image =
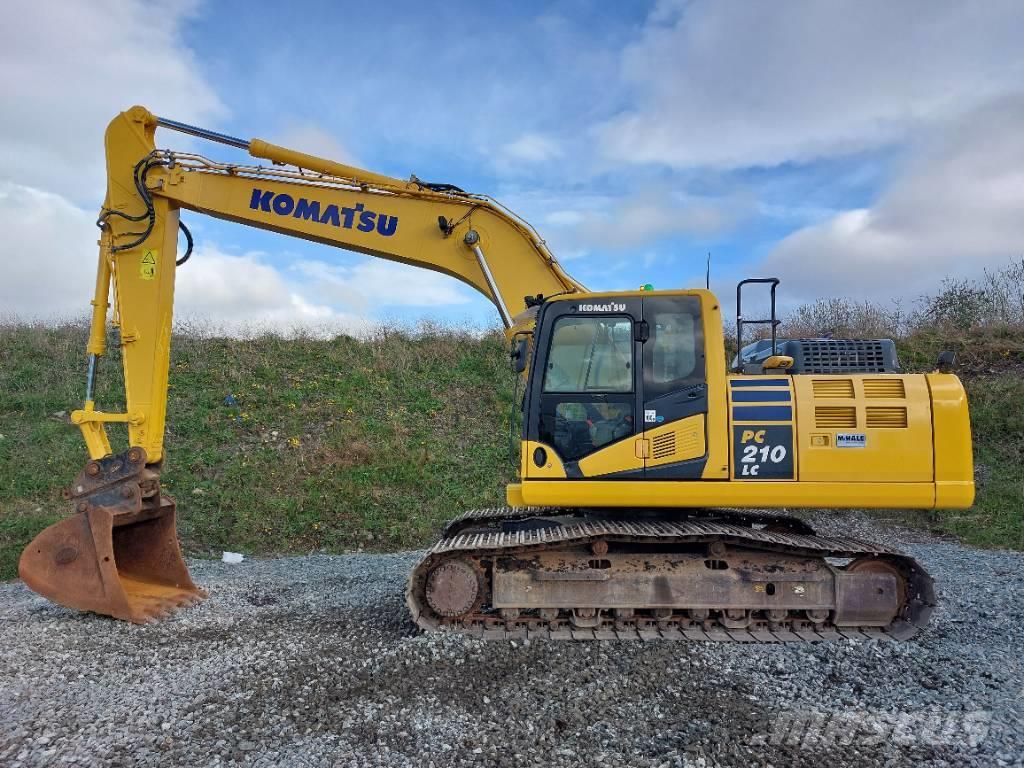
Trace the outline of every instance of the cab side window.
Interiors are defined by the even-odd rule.
[[[655,312],[653,318],[652,351],[652,379],[657,385],[688,379],[693,373],[696,363],[696,340],[694,332],[694,316],[685,312]]]
[[[698,297],[683,296],[679,297],[657,297],[646,301],[644,313],[650,329],[650,337],[644,346],[644,356],[645,378],[644,399],[648,402],[669,394],[704,382],[706,377],[703,331]]]

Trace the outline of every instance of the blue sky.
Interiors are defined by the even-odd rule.
[[[58,2],[29,9],[0,35],[0,65],[23,76],[0,86],[8,123],[0,129],[0,223],[13,233],[0,257],[12,263],[6,288],[0,286],[0,313],[70,315],[86,305],[95,237],[86,226],[102,197],[101,130],[116,111],[141,102],[160,114],[245,137],[258,137],[403,178],[411,174],[494,195],[535,224],[569,272],[593,289],[702,285],[705,254],[713,253],[713,287],[727,297],[740,276],[777,274],[789,305],[831,295],[909,303],[948,276],[975,276],[1024,253],[1024,54],[1017,38],[1024,15],[1020,3],[747,3],[723,1],[496,3],[207,2],[150,4],[141,0],[99,0],[92,4]],[[196,258],[179,274],[179,313],[231,327],[252,322],[284,329],[293,324],[354,330],[385,318],[412,323],[424,317],[483,325],[497,321],[491,305],[454,280],[263,232],[187,214],[199,245]],[[163,131],[157,144],[227,159],[232,151]],[[67,260],[59,284],[35,271],[24,253]],[[372,294],[386,284],[393,303],[382,305]]]

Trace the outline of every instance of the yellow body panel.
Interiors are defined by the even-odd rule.
[[[934,468],[937,485],[937,506],[944,508],[965,508],[973,504],[975,492],[972,445],[967,398],[961,382],[956,376],[950,374],[932,373],[925,376],[931,394],[934,449]]]
[[[509,503],[520,506],[644,506],[685,507],[716,506],[766,508],[791,507],[878,508],[965,508],[974,501],[972,452],[966,396],[958,378],[948,374],[906,375],[893,374],[766,376],[787,379],[787,386],[758,386],[754,377],[723,377],[722,393],[729,426],[717,432],[731,445],[734,426],[755,433],[765,426],[792,427],[795,477],[791,480],[733,479],[725,482],[604,479],[560,479],[553,473],[540,480],[536,474],[508,489]],[[732,379],[743,379],[747,396],[738,404],[758,407],[774,403],[757,393],[786,392],[793,415],[790,421],[732,421],[732,387],[723,384]],[[654,466],[649,444],[641,449],[633,437],[592,455],[602,460],[588,465],[589,471],[604,470],[604,474],[636,461],[632,456],[647,456],[647,466]],[[685,425],[691,432],[705,417],[697,416],[644,432],[643,441]],[[839,436],[863,436],[863,445],[849,448],[839,447]],[[709,414],[708,437],[715,434],[710,427],[715,415]]]
[[[700,292],[704,322],[708,410],[706,429],[707,451],[707,462],[702,475],[703,479],[727,479],[730,475],[731,453],[730,431],[728,427],[727,392],[727,370],[723,324],[719,302],[712,292],[704,290]]]
[[[521,441],[521,467],[524,471],[521,475],[534,479],[566,479],[566,473],[562,462],[556,451],[552,447],[542,443],[533,441]],[[537,466],[533,458],[537,448],[543,449],[547,457],[546,463],[542,466]]]
[[[644,466],[644,461],[639,444],[640,438],[636,436],[631,436],[610,444],[579,460],[578,466],[584,477],[595,477],[625,471],[642,470]]]
[[[699,414],[676,421],[661,425],[655,429],[647,430],[642,435],[650,447],[647,452],[646,466],[652,467],[699,458],[705,455],[707,444],[705,433],[706,423],[705,414]],[[675,450],[659,457],[658,445],[661,441],[671,437]]]
[[[932,426],[929,390],[924,375],[889,374],[821,376],[808,374],[791,377],[795,393],[798,478],[803,481],[878,482],[931,482],[933,478]],[[864,435],[863,446],[851,448],[840,447],[837,435]]]
[[[683,507],[792,508],[930,508],[934,506],[936,489],[932,483],[858,483],[704,481],[596,480],[566,480],[562,481],[525,481],[517,485],[514,496],[527,506]]]

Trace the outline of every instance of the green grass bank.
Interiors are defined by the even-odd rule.
[[[499,334],[482,336],[429,328],[416,333],[386,332],[365,340],[261,337],[247,341],[179,334],[173,347],[164,487],[178,500],[180,537],[191,554],[218,554],[222,549],[257,554],[412,548],[426,544],[445,520],[468,508],[503,503],[504,486],[515,474],[508,435],[513,381]],[[85,328],[72,325],[56,327],[9,324],[0,329],[0,579],[15,576],[18,553],[39,529],[70,511],[59,493],[85,462],[85,447],[67,415],[82,397]],[[901,359],[907,370],[928,370],[942,348],[955,348],[964,360],[962,374],[970,394],[979,487],[978,501],[972,510],[923,514],[915,518],[979,546],[1024,548],[1024,332],[1008,324],[946,334],[930,329],[911,331],[899,340]],[[106,410],[124,408],[117,347],[102,364],[98,400]]]

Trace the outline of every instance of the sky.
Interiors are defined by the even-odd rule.
[[[736,279],[751,276],[779,276],[784,308],[831,295],[909,305],[949,277],[976,277],[1024,255],[1024,8],[1020,1],[792,2],[774,3],[692,0],[649,2],[380,2],[359,5],[333,2],[55,0],[19,4],[0,30],[0,231],[0,316],[48,321],[85,316],[94,280],[97,230],[93,224],[104,193],[102,134],[111,117],[137,103],[160,115],[246,138],[256,137],[398,177],[415,176],[494,196],[533,223],[570,274],[593,290],[703,287],[707,253],[712,259],[711,283],[729,312]],[[240,334],[262,329],[360,332],[382,322],[413,325],[424,319],[487,328],[499,320],[490,302],[453,278],[184,212],[197,243],[195,256],[178,272],[176,317],[218,331]],[[160,130],[157,147],[197,151],[215,159],[238,159],[228,148]]]

